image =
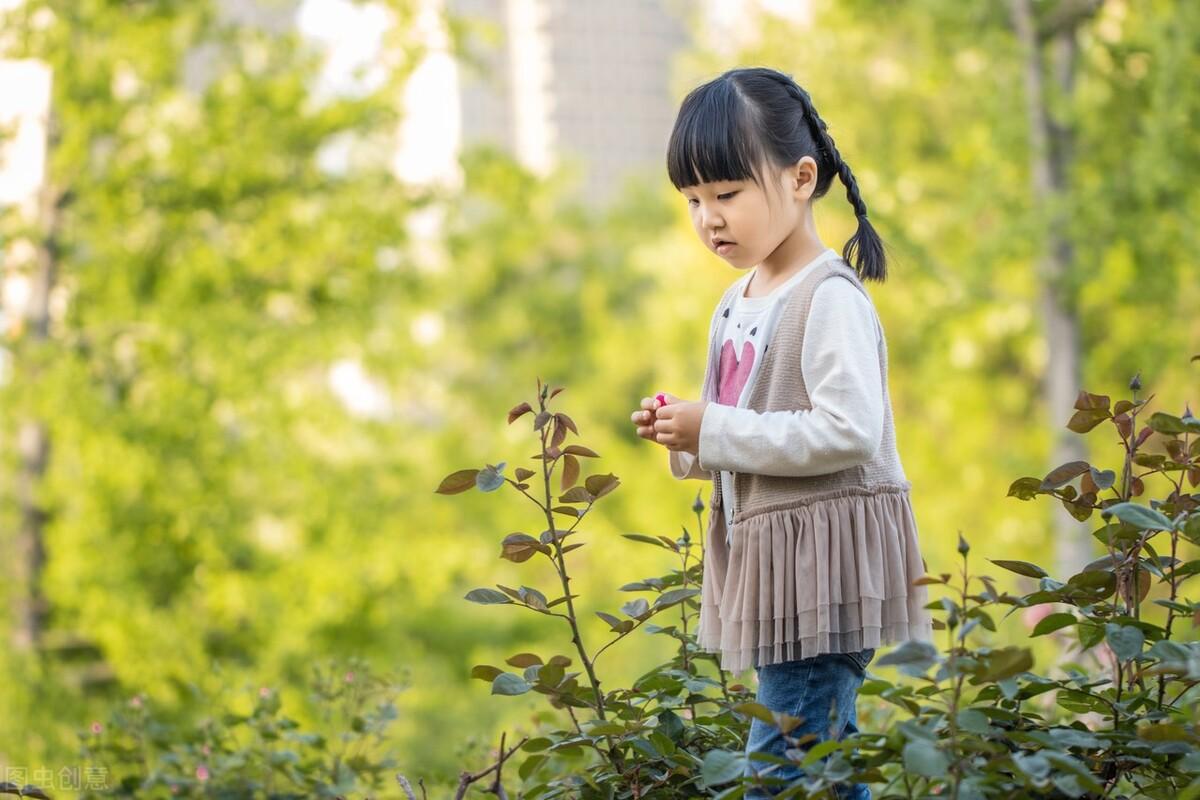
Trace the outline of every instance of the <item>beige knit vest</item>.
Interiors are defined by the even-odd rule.
[[[864,464],[822,475],[797,477],[734,473],[734,524],[765,511],[798,506],[829,497],[907,491],[911,486],[903,471],[896,445],[887,381],[887,360],[886,339],[881,336],[878,346],[885,414],[881,445],[872,459]],[[763,360],[746,407],[762,412],[812,408],[800,367],[805,333],[813,295],[823,280],[840,277],[850,281],[870,300],[870,296],[853,269],[840,259],[829,259],[810,268],[811,273],[799,281],[779,302],[784,303],[774,332],[764,351]],[[703,397],[715,402],[716,369],[710,352],[710,367],[706,376]],[[714,322],[732,305],[741,286],[740,281],[726,292],[714,315]],[[719,470],[713,476],[712,507],[722,508],[721,475]]]
[[[909,639],[932,640],[932,624],[926,587],[916,582],[925,572],[909,490],[897,453],[887,389],[887,353],[881,335],[878,348],[886,417],[880,448],[865,464],[822,475],[797,477],[734,473],[732,530],[726,531],[719,470],[714,471],[697,637],[701,650],[720,653],[722,667],[732,672],[827,653],[853,653]],[[841,259],[831,259],[806,268],[812,272],[788,289],[749,398],[748,407],[761,412],[812,408],[800,367],[804,335],[814,291],[825,279],[847,279],[866,294],[855,272]],[[736,281],[718,304],[710,328],[710,351],[702,398],[715,402],[717,321],[730,307],[744,282]]]

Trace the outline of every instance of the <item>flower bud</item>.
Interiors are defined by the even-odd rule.
[[[1140,370],[1131,380],[1129,384],[1129,389],[1135,392],[1141,390],[1142,386],[1140,379]]]

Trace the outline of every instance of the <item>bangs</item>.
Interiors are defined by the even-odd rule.
[[[668,142],[667,155],[668,177],[677,190],[708,182],[752,180],[761,186],[759,166],[764,163],[763,153],[757,143],[746,104],[742,102],[730,82],[716,81],[699,87],[685,98]]]

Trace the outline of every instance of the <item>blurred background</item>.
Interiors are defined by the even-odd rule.
[[[1077,437],[1064,429],[1079,389],[1124,398],[1137,372],[1154,409],[1179,415],[1197,396],[1200,192],[1200,4],[1165,0],[610,0],[0,0],[0,553],[0,764],[55,768],[77,762],[78,732],[139,692],[165,708],[187,708],[190,683],[227,691],[270,685],[306,719],[303,682],[313,662],[352,654],[405,677],[392,739],[410,776],[442,781],[485,762],[501,731],[530,725],[546,713],[537,694],[498,699],[470,667],[565,645],[567,635],[548,619],[465,602],[474,586],[549,584],[548,565],[498,560],[501,537],[539,524],[536,509],[513,492],[434,494],[445,474],[490,463],[530,467],[539,442],[525,424],[506,425],[507,409],[535,398],[537,379],[566,389],[555,401],[601,458],[585,466],[623,481],[587,518],[573,581],[595,640],[608,628],[591,613],[628,600],[617,587],[672,566],[619,534],[697,534],[690,505],[709,485],[671,478],[665,449],[636,437],[628,415],[653,391],[698,396],[712,305],[737,274],[696,240],[684,201],[665,178],[665,146],[677,107],[689,89],[733,66],[772,65],[806,86],[851,169],[889,253],[889,281],[868,286],[887,330],[896,431],[931,573],[956,569],[959,531],[978,557],[1033,560],[1063,578],[1102,552],[1090,529],[1059,509],[1006,497],[1010,482],[1080,457],[1116,469],[1112,436]],[[613,681],[629,681],[670,654],[668,638],[633,635],[607,667]],[[837,182],[815,212],[823,240],[840,251],[855,219]],[[1027,633],[1019,622],[994,634],[999,642]],[[1061,656],[1040,639],[1039,668]],[[1002,587],[1018,577],[993,569]]]

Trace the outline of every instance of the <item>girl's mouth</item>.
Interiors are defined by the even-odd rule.
[[[724,254],[730,251],[737,244],[733,242],[723,241],[718,241],[715,248],[718,253]]]

